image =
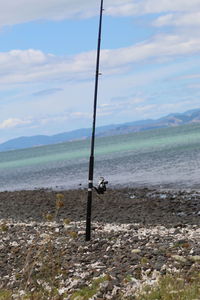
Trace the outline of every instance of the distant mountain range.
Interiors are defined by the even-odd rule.
[[[97,127],[96,131],[96,135],[101,137],[106,136],[120,135],[129,133],[168,127],[177,126],[188,124],[196,123],[200,122],[200,109],[195,109],[180,113],[170,114],[166,116],[156,120],[150,119],[133,122]],[[29,137],[21,137],[14,139],[8,141],[0,144],[0,151],[4,151],[35,147],[40,146],[60,143],[68,141],[86,139],[91,136],[91,129],[79,129],[74,131],[66,132],[50,136],[42,135],[33,136]]]

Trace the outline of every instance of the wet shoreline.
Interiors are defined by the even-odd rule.
[[[194,190],[190,191],[178,190],[162,190],[142,188],[143,189],[124,188],[122,189],[110,189],[103,195],[98,195],[95,191],[93,194],[92,215],[94,222],[113,223],[137,223],[142,224],[170,226],[180,223],[186,224],[199,225],[200,213],[200,192]],[[52,213],[55,209],[55,204],[57,191],[45,189],[29,191],[0,192],[0,219],[12,219],[18,221],[44,221],[43,214]],[[64,205],[60,211],[60,218],[69,218],[73,221],[85,221],[87,197],[87,189],[79,189],[77,190],[69,190],[61,191],[64,197],[63,201]]]

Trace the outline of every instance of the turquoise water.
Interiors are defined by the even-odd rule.
[[[109,180],[111,186],[121,185],[149,185],[170,186],[185,186],[189,187],[198,186],[199,175],[200,141],[200,125],[196,124],[194,125],[147,131],[119,136],[97,138],[95,146],[95,179],[103,175]],[[72,188],[80,186],[78,185],[87,186],[88,161],[90,148],[90,140],[84,140],[53,145],[0,153],[0,190],[30,189],[43,187],[60,188]]]

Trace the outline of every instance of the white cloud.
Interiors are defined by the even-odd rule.
[[[16,118],[10,118],[6,120],[5,120],[1,123],[0,124],[0,129],[4,129],[17,127],[18,126],[30,124],[32,122],[29,120],[24,120]]]
[[[57,57],[53,55],[44,53],[38,50],[28,49],[30,50],[13,50],[9,52],[0,53],[0,61],[1,67],[0,74],[1,84],[10,83],[16,83],[31,82],[43,80],[54,80],[62,78],[72,80],[74,77],[80,79],[83,77],[86,78],[88,75],[88,73],[93,66],[95,59],[95,53],[91,52],[80,54],[73,57]]]
[[[154,104],[150,105],[138,106],[135,108],[136,111],[140,113],[147,112],[152,111],[150,110],[155,109],[156,105]]]
[[[74,112],[70,114],[70,117],[74,119],[74,118],[77,119],[83,119],[81,118],[91,119],[92,118],[92,114],[91,113],[83,112]]]
[[[0,26],[6,25],[10,25],[32,21],[37,20],[58,20],[80,16],[93,15],[95,7],[92,0],[85,1],[75,0],[28,0],[30,1],[24,0],[14,0],[16,1],[11,0],[3,1],[5,0],[0,0]]]
[[[5,68],[6,72],[8,70],[13,71],[16,66],[19,70],[20,65],[21,69],[25,69],[27,66],[32,67],[30,66],[35,66],[43,64],[44,65],[48,58],[48,56],[41,52],[43,51],[29,49],[24,51],[20,50],[12,50],[8,52],[1,52],[0,55],[0,63],[2,67],[0,72],[3,73]]]
[[[22,128],[22,127],[27,128],[37,128],[50,124],[60,124],[67,121],[72,121],[75,119],[81,119],[85,118],[90,120],[92,118],[92,114],[84,112],[80,112],[78,111],[76,112],[69,112],[57,114],[47,115],[46,117],[43,113],[43,115],[39,117],[18,118],[9,118],[5,120],[0,123],[0,129],[7,129],[19,127]]]
[[[182,109],[182,105],[189,108],[197,97],[197,93],[192,93],[190,104],[183,103],[176,107],[174,102],[164,106],[156,106],[152,103],[165,96],[166,90],[162,93],[159,80],[171,79],[171,73],[175,75],[190,71],[195,73],[189,60],[184,63],[180,59],[180,66],[176,61],[176,57],[191,57],[200,52],[200,40],[199,33],[193,29],[200,25],[200,0],[114,0],[104,0],[105,14],[115,16],[138,16],[148,14],[159,14],[158,18],[145,19],[145,23],[149,21],[154,27],[154,32],[158,29],[161,34],[163,26],[173,26],[171,33],[156,35],[149,39],[131,46],[118,49],[105,49],[101,51],[101,65],[102,79],[99,100],[104,102],[98,108],[98,116],[105,120],[108,115],[106,123],[110,122],[109,115],[115,122],[119,122],[120,113],[122,117],[120,122],[128,116],[130,121],[133,118],[140,119],[148,115],[160,114]],[[0,53],[0,89],[13,88],[26,89],[25,95],[17,95],[16,99],[7,104],[2,93],[1,104],[1,112],[5,119],[0,125],[1,129],[17,127],[17,131],[32,126],[40,128],[60,128],[62,124],[68,124],[68,128],[74,124],[78,124],[81,119],[87,124],[87,120],[91,119],[91,113],[87,113],[90,105],[89,99],[93,97],[93,81],[76,82],[80,80],[94,79],[96,56],[96,50],[72,56],[57,56],[34,49],[18,50]],[[9,0],[5,1],[0,0],[0,26],[17,24],[25,22],[41,20],[60,20],[68,18],[88,18],[99,13],[100,1],[88,0]],[[168,61],[173,61],[174,65],[172,71],[166,70]],[[53,93],[57,87],[62,87],[58,96],[54,97]],[[148,97],[156,81],[156,93]],[[138,70],[138,64],[142,65],[141,71],[130,74],[130,71]],[[26,111],[33,113],[32,118],[26,118]],[[145,65],[156,63],[156,67],[146,68]],[[176,95],[169,95],[168,102],[172,98],[179,97],[175,90]],[[106,76],[113,74],[123,74],[127,72],[126,76]],[[128,93],[139,96],[122,98]],[[40,96],[31,100],[32,94]],[[199,64],[195,59],[195,68]],[[191,83],[191,87],[194,91],[195,86]],[[51,92],[47,97],[40,97]],[[83,92],[83,85],[87,86]],[[134,92],[135,86],[139,89]]]
[[[2,85],[32,82],[36,82],[58,80],[62,81],[71,80],[93,79],[94,75],[95,61],[96,54],[95,51],[88,52],[69,57],[64,56],[62,57],[44,53],[40,51],[31,49],[29,50],[13,50],[9,52],[0,53],[0,62],[1,66],[0,75],[0,81]],[[156,36],[152,39],[129,47],[111,50],[102,50],[101,55],[101,69],[104,75],[126,72],[131,69],[131,65],[141,62],[147,61],[148,63],[155,62],[163,62],[163,60],[172,59],[178,56],[183,56],[197,54],[200,50],[200,36],[188,36],[177,34],[166,35],[162,35]]]
[[[30,49],[28,50],[13,50],[9,52],[0,53],[0,81],[2,85],[35,82],[63,80],[75,80],[89,79],[94,77],[95,60],[96,55],[95,51],[84,53],[69,57],[65,56],[60,57],[50,54],[46,54],[39,50]],[[104,75],[118,74],[129,71],[134,64],[146,61],[163,62],[176,56],[191,55],[200,52],[200,39],[198,34],[194,35],[183,33],[175,33],[173,34],[164,34],[126,48],[101,51],[101,68]],[[32,20],[47,19],[60,19],[80,16],[85,17],[98,13],[100,1],[86,0],[88,1],[76,0],[19,0],[15,1],[11,0],[4,1],[0,0],[0,25],[20,23]],[[200,0],[159,0],[142,0],[138,1],[134,0],[105,0],[106,13],[112,15],[138,15],[152,13],[168,13],[158,18],[152,25],[159,26],[172,25],[176,26],[196,24],[200,24],[200,14],[198,10],[200,7]]]
[[[91,119],[93,115],[87,112],[73,111],[75,112],[68,112],[56,114],[52,114],[47,116],[42,115],[42,116],[35,118],[32,117],[32,124],[34,124],[36,126],[44,125],[48,124],[57,123],[62,123],[68,121],[72,121],[75,119],[81,119],[85,118],[86,119]]]
[[[119,114],[132,111],[137,110],[138,104],[141,103],[145,102],[145,99],[141,97],[142,98],[136,97],[121,97],[121,102],[120,99],[116,101],[111,100],[111,102],[109,103],[103,103],[99,105],[97,110],[98,114],[98,116],[106,116],[114,114]]]
[[[6,0],[8,1],[0,0],[0,26],[17,24],[37,20],[60,20],[68,18],[88,18],[92,16],[97,15],[99,11],[100,1],[88,0],[37,0]],[[105,14],[116,16],[124,16],[141,15],[154,13],[173,12],[186,12],[191,11],[195,12],[199,10],[200,6],[200,0],[159,0],[161,1],[153,0],[104,0]]]
[[[200,24],[200,12],[195,12],[191,13],[175,14],[169,14],[159,17],[153,24],[153,25],[158,27],[165,26],[178,26],[176,27],[183,26],[199,26]]]
[[[12,25],[26,22],[38,20],[60,20],[70,18],[88,18],[98,14],[100,5],[100,1],[88,0],[41,0],[11,0],[3,1],[5,0],[0,0],[0,26],[8,25]],[[129,2],[128,0],[105,0],[105,6],[122,5]]]
[[[131,0],[133,1],[125,1],[124,4],[120,4],[116,5],[111,4],[107,10],[107,13],[114,16],[127,16],[142,15],[155,13],[172,12],[197,11],[200,7],[200,1],[198,0],[160,0],[161,1],[155,0],[145,0],[137,1]]]

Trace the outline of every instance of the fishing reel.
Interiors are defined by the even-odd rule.
[[[108,183],[108,181],[105,181],[104,177],[100,177],[100,179],[97,187],[94,187],[97,193],[100,194],[104,194],[104,192],[105,192],[107,188],[106,186]]]

